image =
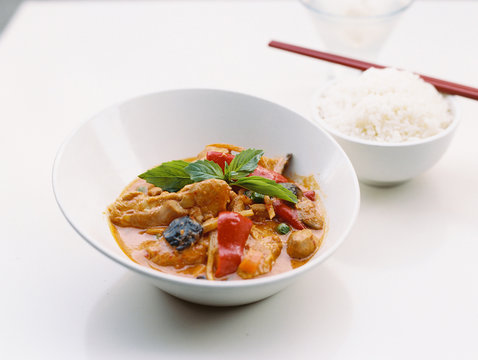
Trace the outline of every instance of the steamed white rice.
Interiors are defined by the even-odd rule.
[[[357,77],[343,80],[327,88],[318,99],[318,106],[319,116],[332,127],[347,135],[373,141],[394,143],[418,140],[435,135],[447,128],[452,121],[452,111],[449,103],[432,85],[427,83],[413,73],[390,68],[382,69],[371,68]]]

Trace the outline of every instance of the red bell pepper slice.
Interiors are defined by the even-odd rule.
[[[218,220],[218,250],[217,265],[215,275],[217,277],[221,277],[235,272],[241,262],[245,244],[249,235],[252,225],[252,221],[238,213],[225,211],[219,213]]]
[[[251,174],[251,176],[258,176],[266,178],[274,181],[278,183],[282,183],[289,182],[289,180],[282,175],[274,171],[270,170],[258,165],[256,169]]]
[[[235,156],[231,154],[214,151],[208,151],[206,155],[206,159],[214,162],[218,164],[224,172],[225,163],[226,161],[229,165]]]
[[[313,201],[315,201],[316,195],[315,191],[313,190],[309,190],[304,192],[303,191],[303,195],[309,199]]]
[[[270,170],[258,165],[256,169],[252,172],[250,176],[258,176],[266,178],[272,180],[276,181],[278,183],[282,183],[290,181],[282,175],[274,171]],[[218,164],[224,172],[225,163],[226,161],[229,165],[233,159],[234,159],[235,155],[214,151],[208,151],[206,155],[206,159],[214,162]]]
[[[278,199],[274,199],[273,203],[273,207],[275,212],[277,216],[295,228],[300,230],[306,228],[303,223],[299,219],[297,214],[297,210],[290,207],[282,200]]]

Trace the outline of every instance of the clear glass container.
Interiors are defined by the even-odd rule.
[[[412,4],[413,0],[299,0],[307,9],[318,31],[319,35],[328,51],[346,56],[364,59],[371,61],[376,59],[380,50],[396,24],[401,14]]]

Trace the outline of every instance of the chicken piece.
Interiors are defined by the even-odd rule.
[[[145,180],[139,179],[138,180],[129,185],[128,192],[140,192],[147,193],[151,196],[153,194],[149,193],[151,189],[155,188],[155,186],[146,182]],[[160,194],[156,194],[154,195],[158,195]]]
[[[177,193],[182,197],[179,203],[184,209],[188,210],[189,214],[192,218],[200,223],[206,220],[217,216],[219,212],[226,210],[227,205],[230,201],[230,191],[232,191],[230,187],[225,181],[216,179],[209,179],[197,183],[189,184]]]
[[[263,221],[269,218],[269,214],[265,204],[251,204],[250,207],[253,210],[254,214],[254,215],[253,219],[256,221]]]
[[[290,257],[298,259],[302,259],[306,258],[315,252],[318,245],[318,241],[310,229],[305,229],[303,230],[293,231],[289,236],[287,242],[287,252]]]
[[[173,266],[177,268],[181,268],[188,265],[202,264],[206,262],[208,247],[208,243],[203,237],[189,247],[183,250],[179,251],[169,245],[167,241],[162,236],[158,240],[151,243],[145,249],[147,253],[146,257],[151,261],[160,266]]]
[[[228,204],[228,209],[229,211],[238,212],[245,210],[247,205],[251,204],[253,202],[246,196],[241,194],[239,195],[237,194],[233,191],[231,191],[230,194],[231,201],[229,205]]]
[[[149,188],[148,193],[149,196],[156,196],[161,194],[162,193],[162,189],[158,187],[152,186],[154,187]]]
[[[124,194],[112,205],[109,208],[110,221],[116,225],[143,228],[147,228],[155,226],[167,226],[174,219],[182,216],[189,215],[197,221],[201,223],[205,220],[216,216],[220,211],[224,211],[230,199],[229,196],[231,189],[227,183],[221,180],[213,179],[209,179],[204,181],[187,185],[183,189],[176,193],[171,193],[164,191],[156,196],[151,196],[139,191],[131,191]]]
[[[240,265],[239,266],[237,273],[241,278],[248,279],[270,272],[276,260],[280,255],[282,248],[282,243],[279,236],[275,234],[272,228],[253,225],[251,230],[251,234],[246,242],[244,255]],[[245,266],[249,263],[253,263],[253,266]]]
[[[154,226],[168,225],[175,217],[183,216],[188,213],[176,203],[181,199],[180,194],[164,192],[157,196],[150,196],[142,192],[132,191],[124,194],[113,204],[109,208],[109,214],[111,222],[120,226],[128,226],[140,228],[146,228]]]
[[[164,225],[169,224],[175,219],[179,217],[187,215],[187,211],[181,207],[177,201],[173,200],[167,200],[158,207],[156,207],[145,213],[137,213],[136,216],[131,218],[131,225],[135,227],[143,227],[144,224],[156,224],[153,226]]]
[[[263,238],[270,236],[276,235],[276,233],[274,229],[276,225],[271,222],[268,222],[270,223],[253,225],[251,229],[250,233],[253,239],[260,241]]]
[[[258,164],[259,165],[269,170],[275,171],[276,172],[280,174],[283,174],[289,162],[292,157],[292,154],[287,154],[286,156],[280,157],[271,158],[263,156],[261,158]]]
[[[309,199],[303,196],[296,205],[298,218],[307,226],[313,229],[319,230],[323,228],[323,219],[320,214],[315,204]]]

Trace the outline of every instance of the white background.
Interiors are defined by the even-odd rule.
[[[24,3],[0,39],[0,162],[1,166],[0,207],[1,250],[0,265],[0,359],[92,359],[103,358],[126,359],[298,358],[347,359],[478,359],[478,128],[478,103],[460,98],[461,123],[449,151],[434,168],[403,186],[387,189],[362,186],[362,207],[357,223],[344,245],[329,260],[284,291],[259,303],[235,308],[209,308],[180,301],[143,282],[84,243],[65,222],[53,198],[50,180],[52,162],[60,144],[84,119],[109,105],[134,96],[163,89],[187,87],[211,87],[237,90],[276,101],[308,117],[311,93],[324,82],[325,65],[320,62],[266,47],[271,38],[312,47],[321,47],[304,9],[296,2],[251,1],[247,2],[168,1],[106,2],[66,2]],[[477,2],[416,2],[403,18],[381,53],[381,62],[478,87]]]

